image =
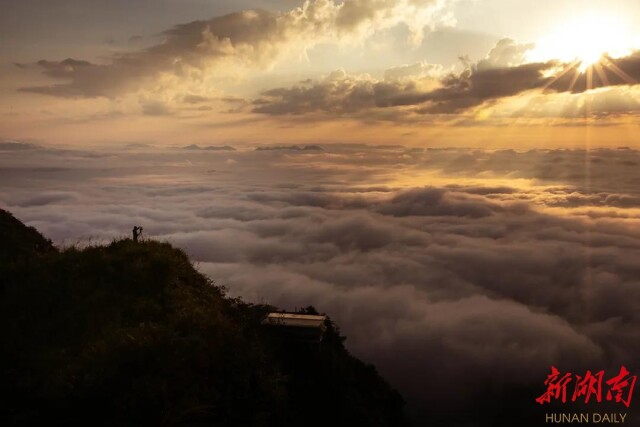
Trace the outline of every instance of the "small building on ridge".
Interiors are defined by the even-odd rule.
[[[312,315],[292,313],[272,312],[262,321],[262,324],[280,332],[291,338],[305,342],[311,342],[313,343],[322,341],[326,328],[325,324],[327,317],[322,315]]]

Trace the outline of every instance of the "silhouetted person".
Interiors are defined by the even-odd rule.
[[[143,229],[143,227],[134,226],[133,231],[132,229],[133,237],[133,241],[137,243],[142,233]]]

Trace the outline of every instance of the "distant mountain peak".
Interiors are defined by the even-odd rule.
[[[182,147],[185,150],[195,150],[218,151],[237,151],[234,147],[226,145],[222,146],[211,145],[205,146],[200,146],[196,144],[193,144]]]
[[[321,152],[326,151],[321,146],[317,145],[306,145],[302,146],[296,145],[288,145],[286,146],[267,146],[257,147],[254,151],[287,151],[310,152]]]

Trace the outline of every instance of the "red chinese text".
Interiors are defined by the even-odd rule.
[[[552,366],[551,371],[544,383],[547,388],[545,393],[535,399],[541,405],[558,400],[565,404],[569,398],[573,403],[582,399],[585,403],[600,402],[604,399],[625,405],[628,409],[630,406],[637,377],[632,375],[623,365],[617,375],[605,380],[605,371],[594,373],[588,371],[583,375],[568,373],[562,374],[556,367]]]

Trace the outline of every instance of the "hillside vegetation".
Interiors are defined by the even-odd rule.
[[[351,356],[345,348],[337,327],[327,320],[327,335],[320,345],[301,344],[270,333],[259,323],[266,313],[276,308],[251,304],[224,296],[226,292],[196,270],[184,252],[166,243],[147,241],[136,243],[126,238],[104,246],[58,250],[34,229],[30,228],[0,209],[0,386],[3,397],[0,407],[0,424],[5,425],[214,426],[397,426],[406,425],[402,398],[378,374],[375,369]]]

